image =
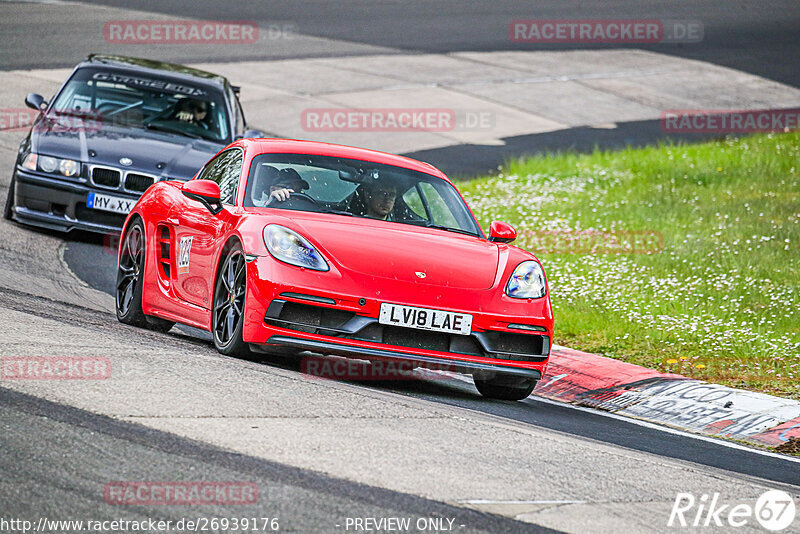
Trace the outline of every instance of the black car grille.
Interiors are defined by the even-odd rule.
[[[492,331],[485,333],[485,340],[489,348],[492,352],[525,354],[541,354],[543,351],[543,340],[544,336],[527,334],[516,334]]]
[[[274,300],[267,311],[265,323],[297,331],[355,340],[372,342],[401,347],[478,356],[513,361],[543,361],[549,351],[549,341],[546,336],[531,334],[518,334],[494,331],[476,332],[469,336],[383,325],[375,319],[358,316],[352,312],[314,305],[278,300]]]
[[[92,172],[92,181],[97,185],[116,188],[120,185],[120,181],[121,175],[120,171],[114,169],[95,167]]]
[[[444,352],[448,352],[450,348],[450,334],[412,329],[399,327],[384,326],[382,333],[382,342],[386,344],[428,350],[432,350]]]
[[[155,181],[153,177],[151,176],[134,173],[128,173],[125,178],[125,188],[131,191],[142,192],[146,191]]]
[[[329,308],[307,305],[291,302],[287,302],[283,307],[280,317],[282,320],[312,326],[316,326],[326,328],[341,328],[348,320],[352,318],[355,314],[351,312]]]

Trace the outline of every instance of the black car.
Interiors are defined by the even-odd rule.
[[[37,94],[27,95],[25,104],[41,112],[20,146],[4,212],[6,219],[59,231],[78,229],[106,233],[119,231],[128,212],[142,193],[157,180],[188,180],[220,149],[237,138],[262,136],[261,132],[248,130],[238,97],[238,89],[221,76],[184,66],[128,57],[92,55],[78,65],[50,103]]]

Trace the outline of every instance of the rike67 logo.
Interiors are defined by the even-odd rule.
[[[764,529],[775,532],[787,529],[794,521],[796,513],[796,506],[792,495],[780,490],[768,490],[757,499],[754,505],[746,503],[721,504],[719,492],[712,495],[704,494],[697,498],[691,493],[678,493],[674,502],[667,525],[669,527],[690,527],[694,529],[705,527],[729,527],[738,528],[748,526],[755,527],[755,521]]]

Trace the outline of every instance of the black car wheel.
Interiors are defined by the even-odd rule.
[[[473,380],[476,387],[481,394],[485,397],[493,399],[518,401],[526,398],[531,394],[537,383],[537,380],[519,377],[511,375],[498,374],[490,378],[480,377],[473,374]]]
[[[215,284],[212,318],[212,330],[215,348],[221,353],[226,355],[245,356],[249,355],[249,349],[242,337],[245,301],[246,281],[246,262],[241,246],[237,244],[230,248],[223,260]]]
[[[13,220],[13,212],[15,191],[15,187],[16,175],[13,175],[10,183],[6,200],[4,212],[4,219],[9,220]]]
[[[135,326],[143,327],[162,332],[167,332],[174,326],[173,322],[145,315],[142,310],[142,295],[146,250],[145,235],[141,219],[137,219],[126,228],[119,260],[115,295],[117,319],[121,322]]]

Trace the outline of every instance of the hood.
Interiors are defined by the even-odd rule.
[[[164,133],[105,125],[94,130],[90,127],[65,131],[56,124],[46,125],[42,122],[35,127],[31,137],[32,150],[37,153],[76,160],[85,163],[107,165],[113,167],[139,171],[169,179],[188,180],[214,155],[223,148],[224,144]],[[133,163],[126,167],[122,166],[119,160],[124,157],[129,158]]]
[[[318,245],[326,259],[339,265],[341,269],[365,275],[422,285],[430,285],[473,290],[489,289],[493,286],[497,275],[499,253],[496,245],[482,239],[450,232],[407,225],[332,215],[323,220],[302,216],[292,218],[294,224],[288,225]]]

